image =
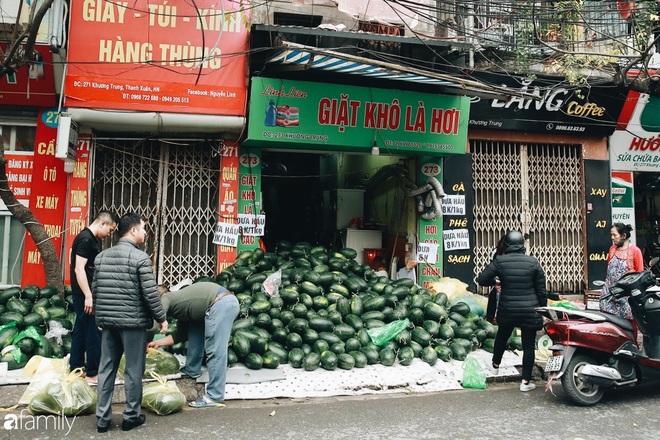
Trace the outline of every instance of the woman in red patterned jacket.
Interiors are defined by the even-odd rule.
[[[600,301],[600,310],[604,312],[620,316],[629,320],[633,319],[630,306],[627,299],[617,299],[609,294],[611,288],[625,273],[632,272],[638,272],[644,270],[644,264],[641,249],[630,242],[630,238],[632,230],[632,226],[621,223],[614,223],[611,229],[610,234],[613,243],[609,250],[608,257],[608,262],[605,283],[601,292]]]

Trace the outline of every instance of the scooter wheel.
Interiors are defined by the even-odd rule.
[[[564,391],[570,399],[575,403],[582,406],[591,406],[597,404],[602,398],[604,394],[604,389],[597,385],[584,380],[580,373],[582,368],[588,364],[598,364],[591,356],[576,354],[570,361],[561,380],[562,386]]]

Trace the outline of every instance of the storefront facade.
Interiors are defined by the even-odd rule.
[[[465,198],[475,200],[462,222],[469,225],[474,250],[470,260],[470,251],[451,257],[458,263],[447,266],[446,273],[468,282],[489,263],[499,238],[509,230],[516,229],[525,233],[528,252],[538,258],[546,273],[549,291],[580,294],[585,288],[592,289],[592,280],[604,279],[606,262],[601,257],[609,245],[608,225],[611,211],[607,200],[608,186],[607,136],[613,132],[617,117],[625,101],[625,94],[612,86],[595,86],[582,90],[566,86],[558,78],[538,77],[532,81],[509,75],[476,74],[480,78],[517,90],[523,90],[538,96],[536,100],[513,97],[507,101],[495,99],[473,100],[470,111],[469,132],[469,152],[472,181],[471,192]]]
[[[194,279],[217,274],[220,251],[212,241],[221,208],[219,189],[235,168],[238,155],[238,138],[245,127],[247,62],[249,12],[228,1],[220,2],[203,1],[193,5],[150,5],[145,1],[129,5],[75,2],[70,12],[69,46],[62,112],[72,118],[86,141],[78,144],[77,166],[87,146],[88,170],[85,182],[77,182],[87,196],[86,206],[69,207],[67,224],[86,225],[98,210],[107,209],[122,215],[132,210],[146,217],[148,233],[146,250],[151,255],[159,284],[174,285],[186,278]]]
[[[659,237],[660,229],[660,154],[660,144],[658,140],[660,133],[660,100],[656,97],[630,91],[628,103],[621,115],[617,129],[609,139],[609,155],[611,170],[611,195],[612,223],[618,222],[631,225],[633,229],[631,241],[641,248],[647,264],[653,258],[660,255]]]
[[[463,96],[434,95],[406,91],[260,77],[251,77],[250,108],[247,140],[241,145],[241,153],[249,151],[240,161],[240,182],[254,183],[253,187],[239,191],[239,212],[246,214],[258,211],[262,206],[256,195],[266,189],[257,187],[260,180],[262,150],[319,152],[326,156],[347,154],[342,160],[347,162],[379,160],[384,156],[392,157],[393,165],[402,157],[413,158],[409,185],[418,180],[421,187],[442,182],[442,161],[444,157],[464,154],[466,146],[469,99]],[[442,233],[441,212],[431,214],[432,206],[409,218],[409,224],[399,225],[406,241],[398,243],[403,250],[409,244],[431,244],[433,261],[423,264],[429,269],[420,271],[420,284],[427,282],[436,272],[442,273],[442,249],[436,249]],[[344,190],[364,190],[368,185],[351,186],[349,173],[340,166],[333,169],[326,168],[326,174],[316,176],[317,180],[334,180],[325,189],[329,191]],[[392,245],[387,247],[382,240],[374,249],[383,249],[389,258],[395,253]],[[345,234],[346,225],[334,223],[327,232]],[[416,210],[414,197],[408,197],[403,210]],[[290,227],[292,231],[299,227],[303,219],[290,218]],[[265,224],[277,220],[266,209]],[[375,193],[367,191],[365,205],[376,203],[370,196]],[[367,164],[365,169],[378,171],[380,167]],[[357,251],[361,255],[365,248],[361,247]],[[322,217],[315,220],[321,223],[325,222]],[[422,187],[420,194],[429,193]],[[245,163],[258,166],[245,167]],[[413,238],[407,239],[406,232]]]
[[[55,91],[56,83],[50,46],[37,44],[35,48],[39,62],[30,64],[0,79],[0,129],[9,185],[19,202],[30,209],[43,224],[54,243],[58,256],[62,248],[64,209],[66,202],[67,177],[61,160],[55,158],[55,141],[57,122],[56,96]],[[0,285],[10,285],[45,284],[45,274],[40,256],[35,243],[20,222],[13,217],[3,202],[0,203]],[[7,43],[0,43],[4,51]]]

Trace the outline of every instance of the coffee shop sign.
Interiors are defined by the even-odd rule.
[[[543,92],[541,88],[537,86],[530,87],[532,81],[524,81],[520,91],[531,94],[538,97],[537,99],[512,96],[506,101],[502,101],[494,98],[491,103],[491,107],[508,109],[512,107],[518,110],[528,110],[530,109],[552,111],[560,111],[566,102],[566,99],[575,93],[565,88],[559,87],[546,90]],[[580,117],[601,117],[605,115],[605,108],[601,107],[594,103],[587,103],[581,104],[574,100],[567,103],[566,108],[566,113],[571,116]],[[508,87],[505,84],[501,87]]]

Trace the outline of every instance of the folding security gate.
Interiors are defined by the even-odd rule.
[[[219,156],[214,153],[216,147],[208,142],[189,143],[154,140],[137,141],[95,140],[95,165],[93,186],[94,212],[105,209],[116,212],[120,216],[133,210],[146,218],[148,235],[145,251],[151,256],[158,282],[171,286],[186,278],[194,279],[206,275],[214,275],[217,266],[216,246],[212,242],[217,217],[219,170]],[[114,243],[119,237],[113,237]]]
[[[584,287],[585,272],[584,267],[583,183],[583,171],[580,145],[542,144],[472,140],[470,145],[473,158],[473,176],[475,196],[474,210],[475,246],[475,277],[491,260],[494,249],[500,237],[510,230],[517,229],[526,234],[527,253],[536,257],[545,271],[549,292],[579,293]]]

